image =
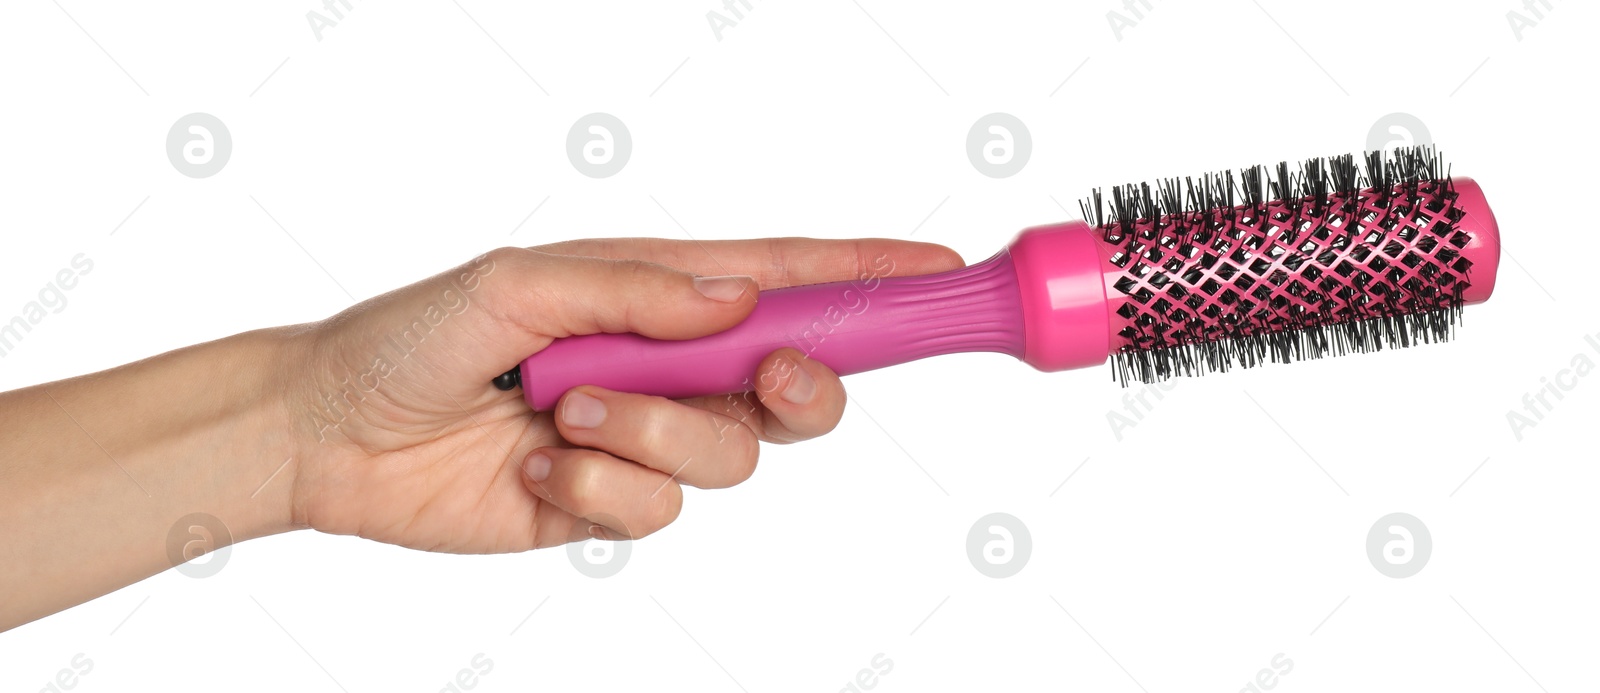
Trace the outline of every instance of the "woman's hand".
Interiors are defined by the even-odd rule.
[[[760,441],[788,443],[830,432],[842,415],[846,394],[831,369],[789,348],[768,355],[750,381],[763,384],[753,396],[718,396],[679,402],[585,386],[566,393],[552,412],[532,413],[517,392],[500,392],[489,385],[492,379],[560,337],[603,332],[633,332],[661,339],[689,339],[735,326],[755,307],[758,289],[859,278],[888,259],[897,275],[930,273],[960,267],[960,257],[940,246],[890,241],[822,241],[794,239],[702,243],[637,239],[569,242],[533,249],[502,248],[438,276],[359,304],[297,336],[295,380],[287,389],[295,449],[291,452],[290,523],[431,551],[507,553],[590,538],[638,538],[659,530],[679,516],[683,484],[704,488],[732,487],[754,471]]]
[[[678,402],[584,386],[566,394],[553,413],[532,414],[517,392],[496,391],[490,380],[561,336],[629,331],[664,339],[690,339],[734,326],[754,308],[758,288],[851,279],[891,263],[897,275],[956,268],[960,258],[938,246],[900,242],[783,240],[702,243],[649,240],[581,241],[534,249],[502,249],[417,284],[374,298],[320,323],[259,330],[177,350],[98,373],[0,394],[0,542],[0,631],[67,608],[236,541],[307,527],[428,550],[466,552],[518,551],[597,536],[608,539],[644,536],[671,522],[681,509],[681,484],[723,488],[747,479],[756,464],[758,441],[789,442],[824,434],[838,422],[844,405],[843,386],[827,367],[788,349],[769,355],[751,381],[771,386],[754,394]]]

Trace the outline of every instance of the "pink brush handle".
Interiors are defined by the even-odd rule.
[[[536,410],[550,410],[565,391],[584,383],[621,391],[678,398],[771,389],[777,382],[762,382],[756,368],[764,357],[781,347],[793,347],[843,376],[943,354],[990,350],[1022,358],[1024,349],[1023,307],[1010,251],[1003,251],[980,264],[936,275],[881,278],[871,274],[858,281],[791,287],[761,292],[757,306],[747,319],[727,331],[697,339],[680,341],[656,340],[632,334],[595,334],[561,339],[522,362],[520,375],[526,401]]]

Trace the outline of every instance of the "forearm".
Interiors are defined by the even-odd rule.
[[[193,512],[218,518],[235,542],[291,529],[290,496],[295,463],[283,389],[296,359],[292,329],[252,332],[176,351],[106,371],[0,394],[0,542],[0,630],[11,628],[111,591],[171,567],[167,540],[176,522]]]

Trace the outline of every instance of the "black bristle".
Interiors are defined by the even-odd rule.
[[[1371,151],[1365,153],[1365,183],[1367,187],[1373,188],[1381,192],[1392,187],[1392,183],[1389,174],[1389,170],[1385,165],[1385,159],[1383,151]]]
[[[1143,182],[1140,186],[1138,200],[1139,205],[1138,214],[1141,219],[1151,221],[1159,221],[1161,216],[1159,206],[1150,184]]]
[[[1302,163],[1302,182],[1305,196],[1309,198],[1313,204],[1312,208],[1313,214],[1320,215],[1326,208],[1327,204],[1328,182],[1325,165],[1326,161],[1322,159],[1310,159]]]
[[[1236,216],[1238,211],[1235,205],[1235,180],[1231,169],[1217,174],[1215,179],[1219,192],[1219,198],[1221,209],[1225,210],[1225,215],[1231,220]]]
[[[1354,156],[1350,154],[1345,154],[1329,158],[1329,173],[1334,191],[1349,201],[1359,189],[1359,171],[1354,161]]]
[[[1276,175],[1271,184],[1274,199],[1284,200],[1302,197],[1301,193],[1287,161],[1281,161],[1276,168]]]
[[[1433,147],[1408,147],[1389,152],[1368,152],[1358,161],[1352,154],[1313,159],[1292,168],[1289,162],[1203,175],[1113,188],[1112,219],[1103,218],[1097,192],[1081,204],[1087,220],[1103,230],[1109,244],[1125,241],[1130,250],[1148,253],[1170,248],[1163,266],[1147,261],[1141,274],[1127,273],[1117,282],[1127,296],[1166,296],[1159,310],[1147,302],[1127,302],[1113,319],[1125,345],[1113,357],[1113,377],[1124,385],[1259,365],[1398,348],[1449,340],[1459,322],[1470,263],[1464,264],[1457,249],[1471,238],[1455,226],[1460,216],[1448,166]],[[1264,199],[1269,187],[1275,199]]]
[[[1184,212],[1181,181],[1176,178],[1167,178],[1158,182],[1161,194],[1161,203],[1166,215],[1180,216]]]
[[[1112,211],[1120,230],[1120,236],[1127,238],[1132,238],[1135,223],[1138,219],[1137,211],[1134,203],[1135,189],[1132,184],[1112,188]]]
[[[1266,199],[1263,179],[1264,169],[1260,164],[1240,170],[1241,188],[1246,205],[1251,209],[1253,215],[1260,215],[1262,211],[1262,206]]]
[[[1103,198],[1101,189],[1097,188],[1092,191],[1090,195],[1079,202],[1085,220],[1095,227],[1105,227],[1104,216]]]

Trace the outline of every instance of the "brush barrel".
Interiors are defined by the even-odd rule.
[[[779,374],[757,374],[759,363],[773,351],[790,346],[845,376],[937,355],[989,350],[1022,357],[1025,349],[1023,315],[1025,300],[1018,287],[1018,268],[1011,252],[1003,251],[982,263],[936,275],[895,277],[866,274],[855,281],[800,286],[761,291],[756,309],[743,322],[723,332],[692,340],[657,340],[633,334],[597,334],[560,339],[520,364],[525,400],[536,410],[548,410],[572,387],[584,384],[675,399],[777,388]]]
[[[1445,341],[1452,333],[1462,306],[1486,301],[1494,290],[1500,255],[1499,229],[1479,185],[1470,178],[1413,180],[1388,187],[1311,195],[1199,212],[1164,213],[1157,218],[1114,220],[1093,228],[1110,325],[1114,376],[1125,384],[1246,367]],[[1139,194],[1125,187],[1124,198]]]

